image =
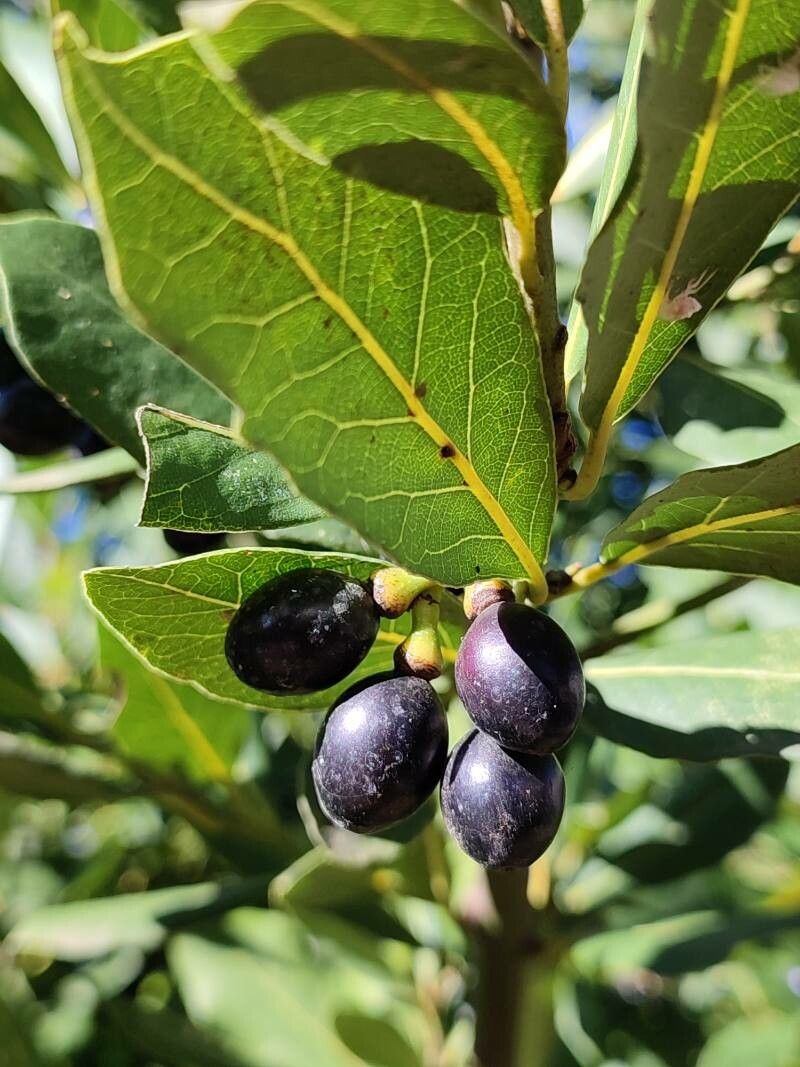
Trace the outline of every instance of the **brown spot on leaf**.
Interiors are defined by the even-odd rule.
[[[333,321],[332,316],[328,316],[323,323],[323,328],[327,330],[331,327]]]
[[[427,393],[427,385],[424,381],[417,383],[414,389],[415,396],[421,399],[425,397]]]
[[[449,442],[446,442],[440,449],[439,455],[444,459],[449,459],[454,457],[456,453],[455,447]]]

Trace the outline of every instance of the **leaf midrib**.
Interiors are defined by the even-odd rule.
[[[630,348],[629,353],[601,419],[598,435],[603,432],[603,428],[614,421],[624,397],[643,356],[671,282],[674,269],[700,196],[721,122],[724,103],[734,73],[736,60],[741,43],[752,0],[737,0],[736,7],[730,14],[722,57],[715,81],[715,87],[705,124],[698,138],[695,155],[673,235],[664,257],[658,279]]]
[[[671,676],[678,675],[682,677],[725,677],[745,679],[756,681],[777,681],[800,682],[800,672],[782,671],[772,671],[767,668],[718,667],[679,663],[675,664],[648,664],[592,666],[587,666],[587,677],[629,677],[640,676],[644,677]]]
[[[542,570],[534,555],[498,500],[490,491],[470,461],[427,411],[411,384],[403,375],[387,351],[347,302],[326,283],[313,264],[291,236],[236,203],[182,162],[160,148],[128,118],[107,95],[88,65],[83,71],[89,91],[123,136],[127,137],[156,166],[161,167],[251,232],[259,234],[281,249],[304,275],[317,294],[351,331],[398,392],[411,415],[437,447],[451,452],[446,461],[451,461],[524,569],[540,600],[547,596],[547,587]],[[107,62],[100,52],[93,61],[100,63]],[[71,20],[58,19],[62,30]],[[116,280],[123,286],[119,274]]]
[[[442,111],[463,130],[496,174],[507,196],[512,219],[520,237],[520,271],[525,280],[533,270],[538,272],[535,255],[535,233],[532,212],[528,205],[521,180],[513,166],[483,125],[463,107],[450,92],[441,88],[371,37],[362,35],[358,26],[345,20],[311,0],[275,0],[279,5],[303,15],[370,54],[414,86],[427,94]]]
[[[635,563],[640,559],[656,553],[717,532],[733,529],[791,515],[800,514],[800,503],[776,508],[762,510],[699,523],[668,533],[659,538],[636,547],[623,554],[619,559],[625,559],[626,564]]]

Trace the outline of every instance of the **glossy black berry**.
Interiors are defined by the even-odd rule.
[[[526,867],[539,858],[551,843],[559,827],[565,800],[565,784],[559,763],[553,755],[535,755],[507,750],[479,731],[475,729],[456,746],[450,756],[443,778],[441,794],[443,815],[448,829],[463,851],[487,868]]]
[[[277,695],[309,693],[327,688],[345,679],[362,660],[374,642],[380,622],[369,590],[359,580],[328,570],[305,568],[291,571],[268,582],[245,600],[233,618],[227,632],[225,649],[228,662],[240,680],[251,687]]]
[[[164,529],[162,533],[165,541],[171,550],[180,556],[190,556],[212,551],[224,545],[226,535],[222,533],[207,533]]]
[[[87,423],[83,422],[77,435],[74,441],[74,445],[80,453],[84,456],[96,455],[111,448],[111,444]]]
[[[81,422],[50,393],[28,377],[24,377],[0,390],[0,444],[16,454],[27,456],[40,456],[59,450],[73,443],[81,428]]]
[[[440,780],[447,758],[447,722],[439,698],[428,682],[414,676],[388,677],[372,678],[352,688],[333,706],[319,732],[312,773],[319,802],[326,815],[336,825],[360,833],[378,832],[411,815],[431,793]]]
[[[557,750],[570,738],[578,723],[585,702],[585,686],[582,668],[576,650],[563,630],[549,617],[530,607],[515,603],[501,603],[484,610],[471,625],[461,645],[456,662],[455,674],[458,693],[475,725],[505,747],[527,752],[548,753]]]

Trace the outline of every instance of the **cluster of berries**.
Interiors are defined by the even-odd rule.
[[[578,656],[566,635],[553,621],[531,607],[502,600],[484,607],[467,633],[456,660],[456,685],[476,728],[455,747],[448,760],[448,724],[437,693],[426,678],[402,671],[365,678],[346,691],[329,710],[318,735],[311,772],[321,808],[333,824],[360,833],[376,833],[412,815],[441,781],[443,814],[450,833],[467,853],[486,867],[526,866],[535,861],[552,841],[564,810],[564,780],[553,751],[568,741],[578,722],[584,703],[584,680]],[[362,662],[377,636],[380,614],[367,584],[330,570],[304,568],[272,579],[245,600],[229,624],[224,651],[232,670],[245,685],[279,696],[317,692],[343,681]]]

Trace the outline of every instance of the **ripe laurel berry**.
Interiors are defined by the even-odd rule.
[[[163,529],[162,533],[166,543],[173,552],[180,556],[191,556],[221,548],[225,541],[225,533],[209,533]]]
[[[503,746],[525,752],[550,753],[565,744],[577,726],[585,702],[585,683],[578,654],[566,634],[552,619],[531,607],[515,603],[502,603],[486,608],[470,626],[457,656],[455,674],[458,693],[475,725]]]
[[[83,424],[50,393],[31,379],[24,377],[0,390],[0,444],[16,454],[26,456],[40,456],[62,449],[73,443]]]
[[[322,810],[335,825],[360,833],[377,832],[411,815],[431,793],[440,780],[447,757],[447,721],[438,697],[428,682],[416,677],[377,676],[354,686],[333,706],[319,732],[311,771]]]
[[[565,800],[564,778],[557,760],[553,755],[534,755],[506,750],[478,730],[474,730],[457,745],[451,754],[444,774],[441,791],[442,809],[447,828],[464,852],[487,868],[525,867],[537,860],[551,843],[559,827]]]
[[[30,377],[10,346],[4,333],[0,330],[0,444],[16,454],[26,456],[40,456],[63,448],[75,442],[84,424],[65,407],[49,392]]]
[[[367,654],[377,635],[379,620],[370,592],[359,580],[330,570],[302,568],[272,579],[246,599],[234,616],[227,631],[225,649],[229,665],[244,684],[275,695],[304,694],[327,688],[345,679]]]

